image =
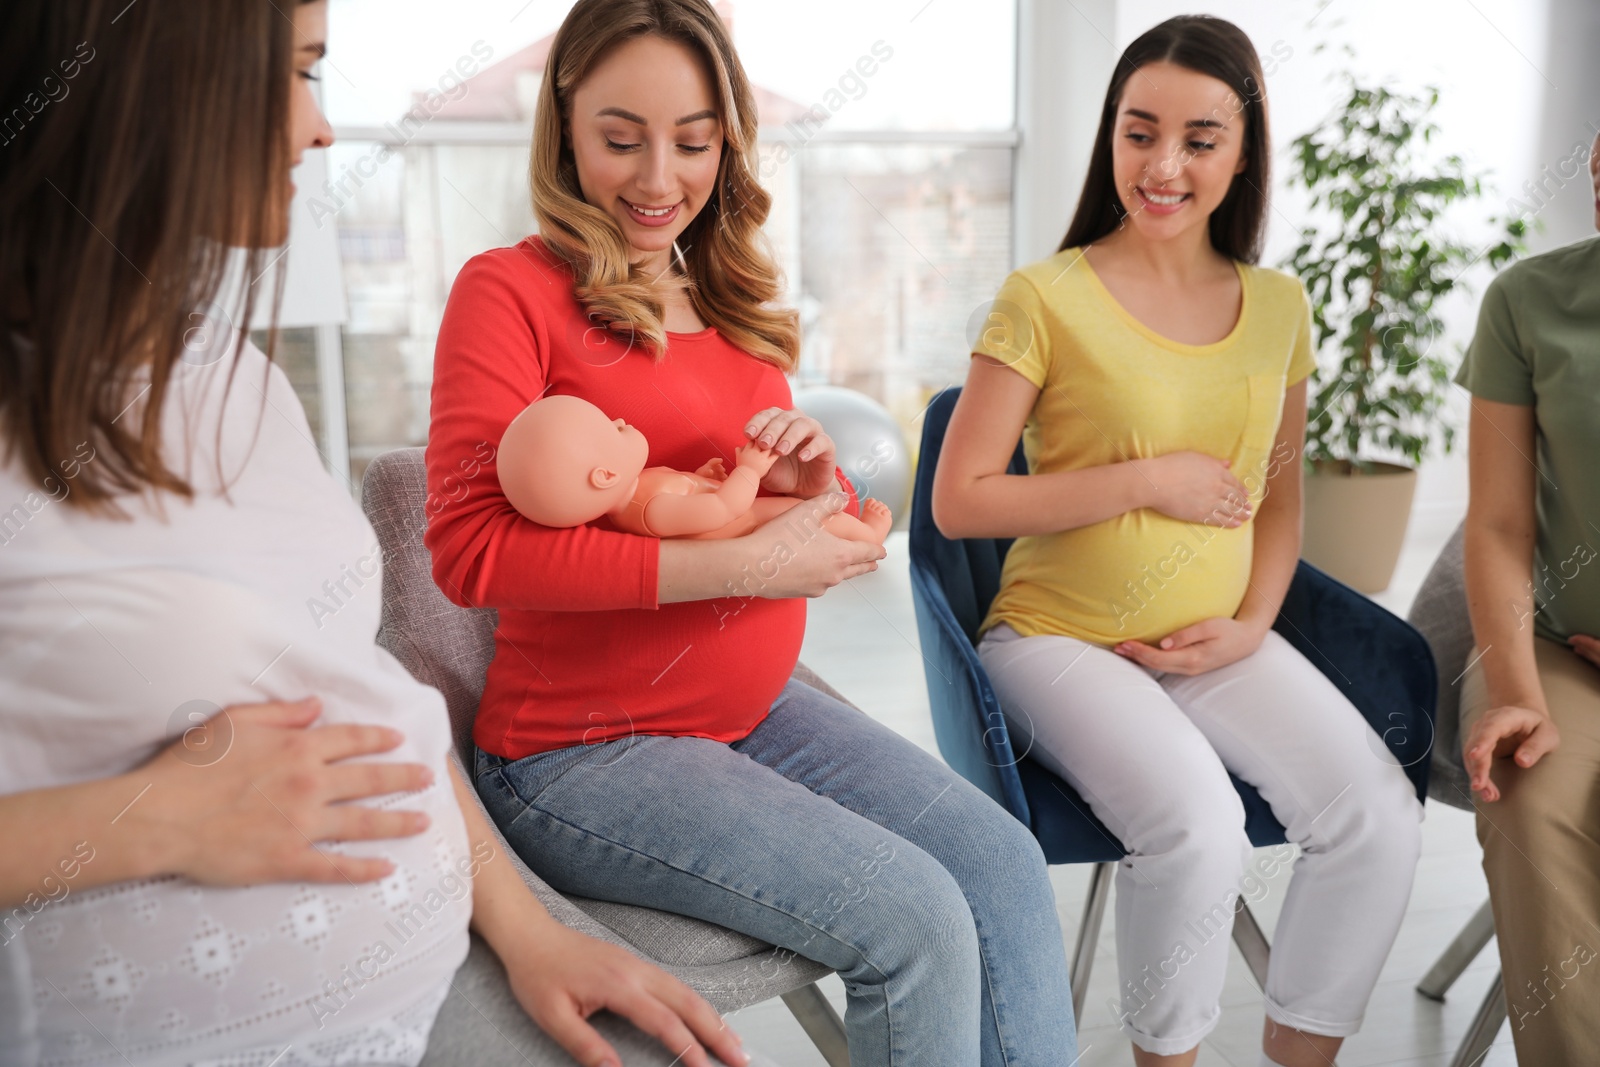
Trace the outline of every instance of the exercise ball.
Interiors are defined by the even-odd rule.
[[[899,424],[887,409],[869,397],[855,390],[833,386],[814,386],[796,390],[795,406],[820,422],[836,445],[838,466],[851,481],[859,497],[874,497],[888,506],[895,517],[895,529],[903,529],[908,518],[912,477],[911,457]]]

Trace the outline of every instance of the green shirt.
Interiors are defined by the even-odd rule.
[[[1455,381],[1483,400],[1534,407],[1536,426],[1536,544],[1532,577],[1536,634],[1563,642],[1574,633],[1600,636],[1600,236],[1515,263],[1496,278],[1485,293],[1475,335]]]

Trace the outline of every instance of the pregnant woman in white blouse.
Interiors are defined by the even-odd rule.
[[[322,469],[302,410],[283,374],[250,342],[219,327],[224,248],[249,248],[248,279],[264,274],[286,238],[291,166],[332,137],[309,88],[325,42],[326,4],[249,0],[10,0],[0,59],[0,100],[22,102],[22,127],[8,118],[0,160],[0,1064],[416,1064],[468,947],[468,921],[504,961],[514,997],[575,1059],[591,1067],[619,1060],[586,1018],[603,1007],[628,1016],[689,1064],[746,1061],[712,1009],[666,973],[554,923],[517,877],[451,770],[444,701],[375,646],[380,584],[369,580],[331,615],[305,606],[352,568],[371,578],[377,554],[372,531],[347,492]]]

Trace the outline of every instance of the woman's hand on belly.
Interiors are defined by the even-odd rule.
[[[388,811],[345,802],[422,789],[434,780],[424,764],[349,760],[390,751],[404,742],[404,735],[385,726],[348,724],[312,726],[322,709],[314,697],[300,702],[232,706],[191,730],[147,764],[125,776],[145,790],[125,812],[126,819],[165,844],[169,860],[158,873],[178,873],[206,885],[242,886],[273,882],[364,882],[382,879],[395,869],[391,861],[319,850],[312,842],[377,840],[412,836],[428,828],[429,818],[420,811]]]
[[[1229,469],[1228,462],[1201,452],[1178,451],[1150,459],[1135,460],[1135,464],[1154,487],[1156,510],[1175,519],[1227,528],[1238,527],[1249,519],[1251,510],[1248,490]]]
[[[1115,646],[1113,651],[1151,670],[1184,675],[1196,675],[1233,663],[1254,653],[1265,639],[1266,631],[1255,625],[1225,616],[1206,619],[1172,633],[1154,645],[1136,641],[1124,642]]]

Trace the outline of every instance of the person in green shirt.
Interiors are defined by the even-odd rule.
[[[1466,583],[1476,648],[1463,682],[1464,759],[1480,804],[1478,820],[1516,1051],[1520,1064],[1600,1064],[1600,1029],[1593,1020],[1600,1005],[1600,236],[1515,263],[1497,278],[1485,294],[1474,339],[1456,380],[1472,393],[1470,433],[1470,503],[1465,528]],[[1590,151],[1596,228],[1600,230],[1600,143]]]

